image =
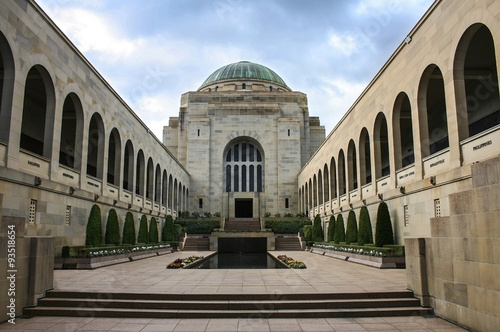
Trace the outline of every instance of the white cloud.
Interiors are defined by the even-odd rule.
[[[328,44],[341,54],[348,56],[355,52],[360,48],[359,41],[355,39],[353,35],[347,34],[342,35],[333,33],[329,37]]]

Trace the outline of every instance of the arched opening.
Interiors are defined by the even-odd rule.
[[[434,154],[449,147],[446,109],[444,83],[443,77],[439,68],[434,65],[430,65],[423,73],[419,87],[419,115],[422,155],[424,157]]]
[[[460,140],[476,135],[493,127],[500,124],[500,104],[498,84],[498,76],[494,42],[490,31],[484,24],[476,24],[469,27],[460,40],[457,50],[454,63],[454,70],[457,104],[459,135]]]
[[[323,187],[323,179],[322,172],[323,171],[319,170],[318,175],[318,202],[320,205],[323,204],[324,200]]]
[[[324,202],[328,202],[330,200],[329,193],[329,185],[330,187],[329,180],[329,176],[328,167],[326,163],[325,162],[323,174],[324,174]]]
[[[124,156],[124,160],[123,181],[123,189],[124,189],[131,192],[133,191],[133,186],[134,164],[134,155],[132,142],[128,139],[125,146]]]
[[[313,190],[312,181],[313,180],[309,179],[309,186],[308,184],[309,189],[308,194],[308,203],[309,209],[310,209],[314,208],[313,201]]]
[[[59,164],[72,168],[76,170],[80,170],[82,153],[83,129],[83,110],[79,97],[74,93],[70,93],[65,99],[63,107],[61,126],[60,146],[59,155]]]
[[[393,121],[393,130],[395,161],[396,170],[407,166],[413,164],[415,160],[414,155],[414,147],[411,109],[410,100],[405,92],[401,92],[397,97],[394,104]]]
[[[359,146],[360,170],[360,174],[361,186],[371,183],[372,179],[371,174],[371,160],[370,145],[370,141],[368,131],[366,128],[363,128],[360,135]]]
[[[313,191],[312,189],[313,197],[313,207],[317,207],[318,206],[317,201],[318,203],[317,193],[318,195],[317,182],[316,173],[313,177]]]
[[[176,211],[178,210],[178,192],[177,179],[174,180],[173,191],[174,194],[173,199],[173,210]]]
[[[336,164],[335,159],[333,156],[330,161],[330,188],[332,199],[336,199],[337,197],[337,187]]]
[[[163,171],[162,182],[162,191],[161,204],[166,207],[168,203],[168,178],[166,170]]]
[[[309,202],[308,198],[309,198],[308,188],[308,184],[307,181],[304,187],[304,198],[305,212],[307,215],[310,208]]]
[[[348,179],[349,183],[348,184],[349,190],[354,190],[358,188],[357,171],[357,160],[356,147],[354,141],[351,139],[348,146],[348,153],[347,151],[348,157],[347,156],[348,162]]]
[[[338,163],[338,173],[339,191],[339,195],[342,196],[346,194],[346,181],[345,162],[345,158],[343,150],[339,150]]]
[[[142,149],[140,149],[137,156],[136,163],[136,179],[135,183],[136,187],[135,192],[138,195],[143,196],[144,194],[145,180],[144,182],[145,172],[145,158]]]
[[[101,117],[98,113],[94,113],[91,118],[89,126],[88,144],[87,153],[87,169],[86,174],[95,178],[102,179],[103,174],[104,146],[104,127],[103,122]]]
[[[110,134],[108,148],[108,157],[107,182],[112,185],[119,186],[120,180],[120,171],[121,159],[120,161],[121,153],[121,141],[119,133],[117,129],[113,128]]]
[[[264,163],[260,146],[255,142],[248,139],[239,139],[229,143],[225,151],[223,173],[224,171],[224,187],[226,192],[263,192],[263,171]]]
[[[55,96],[53,83],[46,69],[38,64],[30,69],[27,75],[24,94],[21,134],[20,147],[25,150],[50,159],[53,139]]]
[[[173,178],[171,174],[169,175],[168,188],[168,208],[171,209],[172,209],[173,205]]]
[[[146,198],[151,200],[155,197],[153,197],[154,193],[154,167],[153,162],[151,156],[148,160],[147,164],[146,181]]]
[[[161,169],[159,164],[157,164],[155,174],[155,195],[154,200],[156,203],[160,203],[162,190],[162,178]]]
[[[389,141],[387,123],[386,118],[382,112],[377,115],[375,122],[374,138],[375,150],[375,167],[376,175],[377,179],[386,176],[390,175],[389,145]]]
[[[6,142],[9,140],[12,106],[15,71],[14,62],[11,49],[6,39],[2,33],[0,33],[0,140]]]

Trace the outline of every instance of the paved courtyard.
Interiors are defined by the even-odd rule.
[[[192,255],[206,255],[210,252],[177,252],[172,254],[91,270],[56,270],[54,274],[54,288],[62,290],[91,291],[106,293],[124,292],[151,293],[194,293],[203,294],[222,293],[269,293],[276,294],[300,292],[325,292],[334,293],[392,291],[406,290],[405,270],[381,270],[314,254],[307,252],[273,252],[274,255],[285,254],[303,262],[307,265],[307,269],[245,270],[241,269],[215,270],[198,269],[190,270],[180,270],[166,269],[166,265],[177,258],[183,258]],[[0,325],[0,331],[171,331],[366,331],[426,331],[445,332],[466,331],[438,317],[406,317],[298,319],[253,319],[139,319],[76,317],[46,317],[18,318],[15,325],[5,323]]]

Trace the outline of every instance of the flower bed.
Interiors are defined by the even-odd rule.
[[[290,268],[299,269],[305,269],[306,267],[306,266],[303,262],[294,260],[294,259],[285,255],[281,255],[277,256],[277,258]]]
[[[313,245],[311,252],[314,253],[339,259],[369,266],[380,268],[404,268],[405,264],[404,247],[395,245],[380,248],[378,247],[338,244],[322,243],[318,243]]]
[[[180,259],[182,258],[177,259],[173,262],[167,265],[166,269],[177,269],[184,268],[204,258],[204,256],[189,256],[191,257],[184,258]]]

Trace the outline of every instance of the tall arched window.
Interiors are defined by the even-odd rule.
[[[162,190],[162,182],[161,169],[159,164],[157,164],[155,174],[155,195],[154,200],[156,203],[160,203]]]
[[[154,191],[153,193],[154,187],[154,167],[153,162],[151,156],[148,160],[147,166],[146,183],[146,198],[151,200],[154,199]]]
[[[163,170],[162,183],[162,187],[161,204],[166,207],[168,203],[167,204],[168,194],[168,179],[166,170]]]
[[[145,173],[145,159],[144,154],[142,150],[139,150],[137,157],[136,166],[136,194],[142,196],[144,195],[144,189],[145,183],[144,179]]]
[[[357,177],[358,176],[357,169],[357,160],[356,147],[354,141],[351,139],[348,146],[348,176],[349,190],[354,190],[358,188],[358,184]]]
[[[389,139],[388,135],[387,122],[385,117],[383,113],[379,113],[376,118],[375,123],[374,137],[375,149],[376,176],[379,178],[390,174],[389,146]]]
[[[490,31],[485,25],[477,23],[469,27],[462,37],[456,52],[454,64],[454,75],[456,87],[457,108],[459,127],[459,136],[460,140],[473,136],[497,125],[500,124],[500,106],[498,76],[495,49],[495,45]]]
[[[371,183],[371,162],[370,145],[370,141],[368,132],[366,128],[363,128],[360,135],[359,147],[360,169],[360,177],[362,186],[366,184]]]
[[[132,143],[130,140],[127,140],[125,147],[124,156],[123,182],[123,189],[127,190],[131,192],[133,191],[133,186],[134,164],[134,155]]]
[[[336,167],[337,167],[334,156],[333,158],[332,156],[330,163],[330,188],[332,199],[336,199],[337,197],[337,174]]]
[[[8,141],[9,137],[11,118],[12,108],[13,92],[15,71],[14,62],[11,49],[8,42],[2,33],[0,31],[0,140],[4,141]]]
[[[338,171],[339,191],[339,195],[341,196],[346,194],[346,180],[345,163],[345,159],[343,150],[340,150],[338,160]]]
[[[413,133],[410,102],[407,93],[401,92],[396,99],[394,106],[393,118],[394,136],[394,148],[396,168],[397,169],[410,165],[414,163],[414,154]]]
[[[102,180],[103,173],[104,153],[104,125],[101,117],[98,113],[94,113],[90,121],[89,128],[88,142],[87,155],[87,169],[86,174]]]
[[[263,160],[260,148],[250,141],[238,141],[238,142],[229,146],[226,150],[224,160],[225,160],[224,167],[224,186],[226,192],[263,192]]]
[[[36,65],[30,69],[27,75],[24,94],[21,134],[20,147],[35,154],[49,158],[51,157],[51,152],[53,136],[55,97],[54,87],[49,74],[42,66]]]
[[[330,200],[329,193],[329,180],[328,167],[326,163],[324,166],[324,173],[323,171],[324,177],[324,202],[326,202]]]
[[[424,157],[428,156],[445,149],[449,147],[445,95],[444,82],[442,74],[439,68],[434,65],[430,65],[423,73],[419,87],[419,100],[420,102],[418,106],[419,112],[422,155]]]
[[[65,99],[63,107],[61,126],[60,146],[59,153],[59,163],[62,165],[73,168],[80,171],[82,151],[83,129],[83,110],[79,99],[76,94],[70,93]]]
[[[110,135],[109,140],[108,159],[107,182],[114,185],[118,186],[120,182],[119,178],[120,174],[120,169],[121,143],[120,136],[118,130],[114,127]]]

